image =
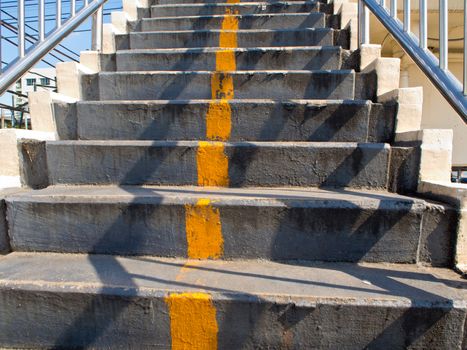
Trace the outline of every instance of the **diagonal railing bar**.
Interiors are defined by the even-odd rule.
[[[61,0],[57,0],[57,25],[56,29],[42,40],[40,32],[39,39],[35,45],[28,50],[24,50],[24,0],[18,0],[18,37],[19,59],[8,66],[5,72],[0,75],[0,95],[2,94],[23,75],[36,64],[81,24],[86,20],[92,16],[93,18],[93,50],[101,51],[102,47],[102,7],[107,0],[95,0],[88,3],[65,22],[61,23]],[[45,17],[38,15],[43,19]],[[73,0],[72,4],[76,4]]]
[[[391,8],[390,13],[379,1],[373,0],[359,0],[359,45],[369,43],[368,32],[369,34],[369,17],[366,13],[365,8],[368,8],[388,31],[424,73],[448,102],[467,124],[467,69],[466,54],[467,48],[464,44],[464,87],[459,81],[448,69],[447,64],[448,60],[447,11],[447,0],[440,0],[440,60],[427,49],[427,31],[426,26],[427,11],[426,0],[420,0],[420,36],[418,39],[410,30],[410,26],[408,21],[410,18],[410,5],[409,0],[404,0],[404,12],[408,9],[408,14],[404,13],[404,24],[397,17],[396,0],[391,1]],[[467,20],[467,16],[464,17],[464,27]],[[466,37],[463,41],[467,42]]]

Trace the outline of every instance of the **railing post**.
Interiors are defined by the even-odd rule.
[[[92,19],[92,50],[99,51],[103,50],[102,49],[103,33],[103,6],[100,6],[98,10],[93,14]]]
[[[448,66],[448,11],[447,0],[439,0],[439,64],[441,69],[447,70]]]
[[[397,0],[391,0],[390,3],[390,13],[391,17],[396,18],[397,18]]]
[[[419,44],[420,48],[427,50],[427,0],[420,0],[419,9],[419,26],[420,24],[419,33]]]
[[[70,3],[70,7],[71,17],[74,17],[76,13],[76,0],[71,0]]]
[[[38,7],[38,27],[39,37],[39,41],[43,41],[45,37],[45,19],[44,21],[45,13],[45,5],[44,0],[39,0]]]
[[[464,40],[463,61],[463,91],[464,95],[467,95],[467,0],[464,0]]]
[[[57,28],[61,27],[62,22],[61,19],[62,10],[61,7],[61,0],[56,0],[56,26]]]
[[[3,71],[2,47],[2,19],[1,10],[0,13],[0,73],[4,72]],[[2,113],[1,110],[0,112]]]
[[[411,28],[411,1],[409,0],[404,0],[404,31],[409,32],[410,32]]]
[[[18,48],[19,56],[20,58],[24,57],[25,53],[25,34],[24,30],[25,26],[24,25],[24,0],[19,0],[18,3]]]
[[[358,3],[358,40],[359,46],[363,44],[369,44],[370,40],[369,19],[369,10],[365,5],[363,0],[359,0]]]

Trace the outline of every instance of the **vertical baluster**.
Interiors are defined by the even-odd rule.
[[[397,18],[397,0],[391,0],[390,4],[391,8],[390,9],[390,13],[391,17],[396,18]]]
[[[39,0],[38,5],[38,27],[39,37],[39,41],[43,41],[45,37],[45,23],[44,19],[45,11],[45,7],[44,0]]]
[[[427,49],[427,0],[420,0],[419,11],[420,22],[419,23],[420,27],[419,30],[419,46],[424,49]]]
[[[84,3],[84,7],[88,6],[89,2],[89,0],[85,0]]]
[[[448,7],[447,0],[439,0],[439,37],[440,35],[439,44],[439,64],[441,69],[447,70],[448,66]]]
[[[2,49],[2,22],[3,24],[2,19],[1,10],[0,13],[0,73],[3,71],[2,66],[3,68]],[[2,113],[1,109],[0,112],[1,113]],[[1,114],[0,117],[2,117]]]
[[[369,44],[369,38],[370,34],[369,27],[369,12],[368,8],[364,4],[363,0],[359,0],[358,5],[358,25],[359,45],[364,44]]]
[[[411,1],[409,0],[404,0],[404,31],[409,32],[410,32],[411,28]]]
[[[467,0],[464,0],[464,39],[463,68],[463,89],[464,95],[467,95]]]
[[[71,16],[69,17],[74,17],[76,13],[76,0],[71,0],[70,3],[71,10],[70,13],[71,11]]]
[[[103,6],[100,6],[98,10],[93,14],[92,19],[92,50],[99,51],[103,50],[102,49],[103,23]]]
[[[57,28],[61,27],[62,22],[61,17],[62,11],[61,4],[61,0],[56,0],[56,26]]]
[[[380,4],[384,9],[385,7],[385,0],[380,0]]]
[[[19,0],[18,3],[18,47],[19,57],[24,57],[25,53],[25,43],[24,22],[24,0]]]

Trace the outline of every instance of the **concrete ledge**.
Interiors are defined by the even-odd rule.
[[[421,151],[420,158],[420,164],[419,181],[433,181],[449,183],[452,164],[452,140],[453,134],[452,130],[438,129],[425,129],[423,130],[413,131],[395,134],[395,140],[396,144],[401,144],[418,145]]]
[[[0,148],[3,152],[0,152],[0,177],[0,188],[15,187],[19,184],[29,186],[28,181],[29,177],[25,178],[24,175],[26,170],[23,167],[23,156],[21,144],[21,140],[25,139],[36,140],[55,140],[55,135],[50,132],[41,132],[28,130],[14,129],[0,129]]]
[[[370,44],[360,45],[360,70],[363,70],[375,60],[381,57],[381,45]]]
[[[456,207],[458,211],[457,240],[456,239],[455,266],[464,273],[467,273],[467,185],[448,182],[425,181],[421,181],[418,187],[418,192],[423,195],[423,196],[450,203]]]
[[[33,128],[34,131],[49,132],[55,134],[55,139],[76,139],[77,135],[76,107],[75,105],[76,99],[60,94],[48,91],[29,92],[28,96]]]
[[[334,5],[339,7],[337,14],[340,15],[340,29],[347,29],[350,31],[350,35],[349,50],[358,50],[358,7],[357,3],[353,3],[344,1],[340,1]]]
[[[380,57],[375,59],[370,63],[368,63],[362,71],[364,73],[375,72],[377,79],[377,84],[376,97],[378,102],[381,102],[381,96],[389,92],[399,88],[400,70],[400,58],[394,58]]]
[[[116,55],[112,53],[111,54],[107,54],[96,51],[82,51],[80,54],[80,63],[84,66],[90,70],[95,73],[102,71],[116,71]]]
[[[58,93],[62,94],[75,99],[80,100],[88,93],[92,93],[93,92],[83,91],[83,85],[81,81],[83,76],[88,75],[94,73],[93,71],[81,64],[74,62],[61,62],[56,65],[57,81],[57,89]]]
[[[423,97],[423,87],[414,87],[412,88],[400,88],[387,92],[379,97],[379,101],[383,103],[397,103],[398,106],[396,122],[396,128],[395,130],[396,134],[412,131],[419,131],[421,128]]]

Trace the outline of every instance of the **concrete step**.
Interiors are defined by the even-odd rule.
[[[179,99],[183,100],[221,98],[230,98],[243,99],[247,98],[264,99],[352,99],[356,97],[355,90],[356,72],[349,70],[338,70],[334,71],[239,71],[228,73],[217,73],[205,71],[158,71],[136,72],[101,72],[96,79],[90,79],[87,88],[87,100],[164,100]]]
[[[7,197],[9,232],[12,250],[19,251],[163,256],[167,257],[286,260],[413,263],[418,261],[418,246],[426,244],[421,238],[423,215],[430,215],[423,200],[382,192],[374,191],[273,188],[233,189],[186,187],[76,186],[57,187],[16,194]],[[211,212],[217,212],[219,231],[210,229],[211,242],[221,242],[217,248],[196,253],[198,242],[190,238],[189,233],[199,235],[198,240],[204,240],[199,231],[193,229],[193,219],[188,220],[188,215],[206,215],[194,209],[201,199],[209,199]]]
[[[266,2],[245,2],[229,4],[225,3],[193,3],[191,0],[188,4],[172,4],[156,5],[151,7],[151,17],[171,17],[186,16],[209,15],[223,15],[228,12],[242,15],[245,14],[259,14],[282,13],[301,13],[320,12],[328,9],[329,5],[324,5],[318,2],[310,1],[288,1]]]
[[[131,348],[183,348],[179,345],[191,344],[211,349],[280,349],[285,348],[330,349],[462,349],[464,325],[466,317],[466,282],[451,270],[392,264],[350,264],[336,263],[300,265],[254,261],[229,262],[107,256],[99,255],[34,254],[14,253],[0,259],[0,309],[3,315],[0,321],[0,343],[2,347],[21,348],[118,348],[124,345]]]
[[[327,28],[310,28],[306,29],[290,29],[270,30],[266,29],[250,30],[236,30],[237,46],[242,48],[253,47],[277,47],[300,46],[341,46],[344,48],[348,48],[348,31],[344,30],[338,30]],[[183,48],[219,47],[220,35],[226,31],[219,30],[204,30],[170,31],[134,32],[122,37],[128,37],[128,49]],[[124,44],[119,44],[119,49],[125,49]]]
[[[286,29],[309,28],[324,28],[326,25],[326,15],[318,12],[313,12],[309,13],[251,14],[245,15],[228,15],[229,20],[235,18],[238,22],[238,29]],[[188,16],[149,18],[141,20],[141,31],[162,31],[185,30],[222,29],[222,24],[226,18],[226,15],[205,15],[203,16]]]
[[[228,143],[200,143],[196,141],[125,141],[51,141],[46,144],[49,178],[50,184],[71,184],[190,185],[219,183],[226,186],[237,187],[272,186],[323,186],[348,187],[387,188],[390,148],[387,144],[366,143],[368,144],[317,142],[250,142]],[[218,170],[209,173],[210,168]]]
[[[234,49],[236,70],[336,70],[341,69],[344,52],[339,46],[326,46],[324,47],[288,47],[238,48]],[[126,50],[118,51],[116,55],[116,65],[118,71],[134,71],[167,70],[171,71],[178,70],[201,70],[208,71],[216,69],[216,53],[220,50],[213,48],[194,48],[190,49],[167,49],[145,50]]]
[[[231,126],[230,141],[323,141],[346,142],[389,142],[393,136],[394,118],[390,110],[386,110],[382,105],[363,100],[289,100],[285,102],[266,100],[230,100],[230,122]],[[131,102],[127,101],[77,102],[78,133],[79,140],[207,140],[206,118],[211,100],[172,100],[170,101],[151,101]]]

